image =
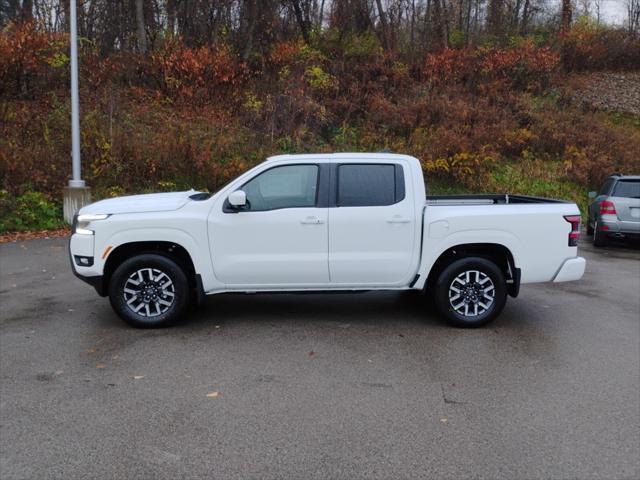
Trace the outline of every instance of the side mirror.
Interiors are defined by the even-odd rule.
[[[588,191],[588,198],[592,199],[596,198],[597,194],[598,193],[594,191],[590,191],[589,193]]]
[[[237,190],[229,194],[228,201],[231,206],[235,208],[241,208],[245,206],[247,202],[246,197],[246,193],[241,190]]]

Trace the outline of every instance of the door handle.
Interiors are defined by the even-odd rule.
[[[411,221],[411,219],[401,217],[400,215],[395,215],[386,221],[389,223],[410,223]]]
[[[323,224],[324,220],[314,216],[310,216],[301,220],[301,224],[309,224],[316,225]]]

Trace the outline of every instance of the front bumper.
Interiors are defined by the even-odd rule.
[[[82,235],[74,234],[70,237],[69,244],[69,258],[72,272],[76,277],[94,287],[99,295],[106,296],[106,289],[104,285],[103,278],[94,262],[89,266],[80,266],[76,260],[77,257],[93,258],[94,252],[94,237],[91,235]]]
[[[558,272],[554,277],[553,282],[561,282],[572,281],[580,279],[583,275],[585,270],[586,264],[586,260],[582,257],[575,257],[577,258],[572,258],[565,261]]]

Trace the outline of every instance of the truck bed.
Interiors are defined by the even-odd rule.
[[[434,206],[475,205],[494,205],[517,204],[566,203],[571,203],[561,200],[551,199],[547,198],[521,195],[501,194],[490,194],[470,195],[463,194],[459,195],[426,195],[426,204]]]

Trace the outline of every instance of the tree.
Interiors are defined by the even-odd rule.
[[[636,34],[640,33],[640,0],[627,0],[626,4],[627,8],[627,27],[630,34]]]
[[[445,0],[431,0],[433,5],[433,26],[434,46],[439,50],[447,46],[446,25],[445,26],[446,20],[443,8]]]
[[[487,19],[487,29],[489,33],[498,37],[502,36],[504,32],[504,0],[489,0],[488,6]]]
[[[145,24],[144,15],[144,7],[143,0],[136,0],[136,19],[137,27],[138,49],[143,55],[147,53],[147,45]]]
[[[521,21],[520,24],[520,31],[522,34],[526,34],[528,30],[529,19],[530,9],[530,0],[525,0],[524,3]]]
[[[381,29],[382,44],[386,51],[390,49],[390,43],[388,25],[386,16],[382,4],[381,0],[376,0],[376,3]]]
[[[10,21],[28,21],[33,19],[33,0],[6,0],[4,1],[0,1],[0,26]]]
[[[370,8],[367,0],[333,0],[331,13],[330,26],[337,29],[342,33],[351,32],[363,33],[371,29],[372,25]]]
[[[303,39],[305,43],[309,43],[310,37],[311,22],[310,15],[310,5],[308,0],[290,0],[293,7],[295,16],[301,32]]]
[[[572,5],[571,0],[562,0],[561,21],[561,33],[566,33],[570,28],[572,20]]]
[[[595,12],[596,18],[596,22],[599,26],[601,22],[601,10],[602,4],[604,0],[594,0]]]

